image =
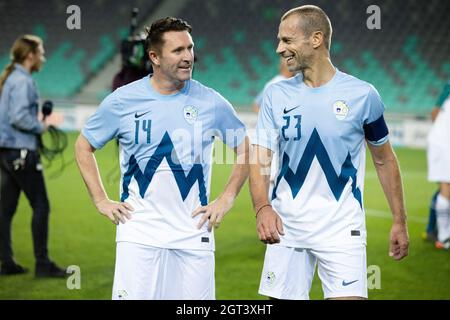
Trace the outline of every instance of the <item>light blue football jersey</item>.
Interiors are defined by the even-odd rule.
[[[118,89],[105,98],[93,116],[89,118],[82,132],[92,146],[99,149],[112,139],[117,138],[119,142],[121,179],[120,192],[121,201],[129,202],[135,209],[131,219],[117,227],[117,241],[126,241],[164,248],[203,250],[214,250],[214,238],[212,233],[207,231],[207,222],[199,231],[196,227],[202,215],[191,218],[192,212],[201,205],[206,205],[209,197],[213,143],[216,136],[233,148],[242,143],[246,135],[244,126],[227,100],[215,91],[194,80],[186,81],[182,91],[168,96],[160,94],[153,89],[149,76],[139,80]]]
[[[320,87],[312,88],[305,84],[301,73],[292,78],[280,81],[268,87],[265,93],[258,119],[255,144],[278,152],[274,160],[280,163],[271,197],[273,207],[280,214],[286,235],[281,238],[280,245],[306,248],[337,245],[348,243],[366,243],[366,233],[363,202],[363,194],[365,167],[365,139],[375,145],[381,145],[388,140],[388,131],[383,116],[384,106],[374,86],[337,70],[331,81]]]

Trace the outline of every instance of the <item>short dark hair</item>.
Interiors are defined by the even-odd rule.
[[[285,13],[281,19],[281,21],[292,15],[297,15],[303,19],[300,27],[307,38],[314,32],[319,31],[323,33],[324,37],[324,45],[329,51],[331,46],[332,30],[330,19],[322,9],[316,6],[312,5],[306,5],[294,8]]]
[[[173,17],[167,17],[158,20],[153,23],[150,28],[146,28],[147,35],[145,43],[146,51],[154,50],[159,52],[163,44],[163,34],[170,31],[188,31],[190,34],[192,31],[192,27],[185,21],[181,19]]]

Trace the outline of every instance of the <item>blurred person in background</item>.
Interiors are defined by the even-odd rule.
[[[428,181],[439,183],[439,189],[433,196],[431,202],[429,220],[424,238],[435,242],[436,249],[450,249],[450,80],[445,86],[431,114],[433,124],[428,137],[428,146],[427,150],[428,166]]]
[[[34,251],[36,262],[35,277],[64,277],[66,274],[65,270],[57,266],[48,256],[48,228],[50,208],[39,153],[39,137],[47,128],[47,124],[38,120],[38,103],[39,97],[37,88],[31,74],[40,70],[45,61],[43,42],[39,37],[32,35],[25,35],[18,38],[14,43],[11,50],[11,61],[6,67],[0,77],[0,172],[1,176],[0,197],[0,258],[1,264],[0,275],[25,274],[28,270],[14,261],[11,240],[11,226],[13,217],[16,211],[21,190],[25,194],[33,211],[32,228]]]
[[[285,59],[281,58],[280,57],[279,64],[279,73],[266,83],[263,89],[259,92],[254,101],[252,108],[253,111],[257,113],[259,112],[262,101],[264,91],[266,90],[268,86],[279,81],[293,77],[296,73],[288,70]]]

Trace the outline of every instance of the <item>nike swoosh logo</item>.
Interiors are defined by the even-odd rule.
[[[149,111],[139,114],[136,112],[135,114],[135,118],[138,118],[150,112],[151,111]]]
[[[294,107],[290,109],[286,109],[286,107],[284,108],[283,113],[286,114],[294,110],[295,109],[300,107],[300,105],[295,107]]]
[[[349,282],[345,282],[345,280],[342,281],[342,286],[347,286],[354,283],[358,281],[358,280],[351,281]]]

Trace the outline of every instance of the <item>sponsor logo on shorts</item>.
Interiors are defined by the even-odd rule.
[[[343,280],[342,282],[342,286],[347,286],[352,284],[358,281],[359,280],[355,280],[347,282],[345,281],[347,280]]]

